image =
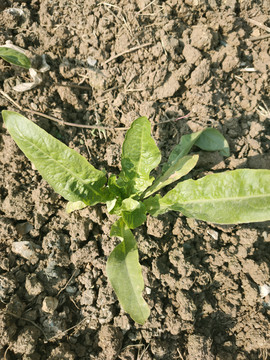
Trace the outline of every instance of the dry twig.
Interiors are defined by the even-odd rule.
[[[143,8],[136,13],[136,15],[141,13],[142,12],[147,8],[153,4],[154,4],[156,0],[154,0],[152,1]]]
[[[24,317],[22,317],[8,311],[6,311],[6,315],[7,314],[18,319],[26,321],[30,323],[34,326],[39,330],[41,331],[47,341],[47,337],[45,333],[41,327],[36,324],[36,323],[31,320]]]
[[[251,38],[248,40],[252,41],[256,41],[265,39],[270,37],[270,34],[265,34],[267,35],[263,35],[258,37]]]
[[[55,122],[59,124],[64,125],[80,128],[90,129],[107,130],[113,131],[118,130],[123,131],[128,129],[129,128],[121,127],[114,127],[116,128],[111,127],[96,125],[88,125],[78,124],[67,122],[52,116],[43,114],[43,113],[29,109],[23,109],[23,111],[26,111],[42,117],[46,118]]]
[[[23,108],[8,95],[0,89],[0,93],[16,107],[20,110],[23,111],[31,113],[50,120],[62,125],[70,126],[85,129],[95,129],[103,131],[101,130],[118,131],[116,130],[123,131],[127,130],[130,128],[122,127],[112,127],[97,125],[88,125],[78,124],[67,122],[61,119],[59,119],[53,116],[44,114],[41,112],[33,110],[27,108]],[[168,120],[158,123],[152,124],[152,126],[154,126],[161,125],[166,123],[175,122],[181,119],[188,117],[192,113],[188,113],[188,114],[177,118],[177,119]],[[132,89],[132,91],[141,91],[144,89]]]
[[[116,128],[103,126],[95,125],[89,125],[77,124],[63,121],[62,119],[59,119],[53,116],[47,115],[42,113],[38,111],[32,110],[27,108],[23,108],[11,98],[11,97],[1,90],[0,89],[0,93],[16,107],[20,110],[23,111],[27,112],[46,118],[59,124],[64,125],[81,128],[92,129],[104,130],[108,130],[112,131],[119,130],[123,131],[128,129],[129,128],[121,127],[114,127]]]
[[[257,21],[252,19],[248,19],[249,22],[255,25],[269,33],[270,33],[270,27],[267,26]],[[256,41],[265,39],[270,37],[270,34],[265,34],[267,35],[263,35],[258,37],[250,38],[250,41]]]
[[[9,95],[4,92],[5,91],[0,90],[1,95],[4,97],[16,107],[20,110],[22,111],[23,109],[19,104],[12,99]]]
[[[265,25],[257,21],[252,19],[248,19],[249,22],[268,32],[270,33],[270,27],[268,27]]]
[[[138,353],[138,360],[142,360],[144,355],[149,347],[150,346],[150,342],[145,348],[140,355]]]
[[[63,292],[73,279],[73,278],[79,274],[79,272],[77,268],[76,270],[74,270],[71,276],[64,286],[64,287],[59,290],[56,296],[57,297]]]
[[[156,124],[153,125],[161,125],[166,123],[175,122],[181,119],[189,117],[191,114],[191,112],[183,116],[176,118],[177,119],[167,120],[163,121]]]
[[[270,118],[270,110],[264,101],[262,99],[263,106],[259,105],[256,109],[257,113],[263,117],[268,118]]]
[[[148,43],[147,43],[137,46],[133,47],[122,52],[113,56],[105,61],[104,64],[106,64],[119,57],[128,53],[136,51],[142,48],[147,47],[153,44],[150,42]]]
[[[179,349],[180,348],[177,348],[178,356],[179,354],[179,359],[184,360],[184,359]]]
[[[77,88],[89,91],[93,90],[92,89],[90,86],[86,86],[73,83],[67,84],[56,83],[53,85],[64,87],[73,88]]]
[[[74,329],[78,327],[87,320],[90,318],[88,317],[84,317],[86,318],[83,318],[80,322],[69,328],[63,331],[62,331],[48,339],[47,342],[57,339],[58,337],[64,335],[69,332],[69,331]]]

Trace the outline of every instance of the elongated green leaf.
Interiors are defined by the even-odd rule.
[[[120,219],[112,226],[111,236],[118,236],[123,241],[118,245],[117,245],[108,258],[106,269],[109,280],[117,296],[122,307],[131,317],[135,321],[140,324],[144,323],[150,315],[150,311],[147,304],[143,298],[142,293],[144,286],[140,263],[139,262],[137,245],[134,236],[124,223],[122,219]]]
[[[128,198],[123,200],[121,208],[121,214],[124,221],[128,227],[128,228],[133,229],[139,226],[145,222],[146,220],[146,210],[144,204],[131,198]]]
[[[154,178],[150,178],[150,173],[159,163],[161,159],[160,152],[156,145],[154,140],[151,136],[151,127],[150,123],[146,117],[141,117],[134,121],[127,133],[123,144],[122,155],[122,170],[120,174],[119,182],[126,183],[128,184],[127,189],[127,198],[132,194],[142,193],[146,188],[152,184]]]
[[[229,156],[230,154],[229,147],[228,143],[221,133],[217,130],[212,128],[207,128],[198,132],[189,134],[182,136],[179,144],[175,146],[170,155],[168,161],[163,168],[163,173],[166,171],[178,161],[179,159],[188,154],[194,144],[199,147],[203,150],[210,151],[219,151],[224,156]]]
[[[96,169],[86,161],[87,160],[75,151],[69,148],[64,144],[56,139],[32,122],[16,112],[8,111],[2,111],[4,122],[9,132],[19,147],[33,164],[43,177],[54,189],[58,193],[71,202],[83,201],[87,205],[93,205],[99,202],[105,201],[108,195],[107,190],[104,186],[106,182],[106,177],[103,172]]]
[[[201,179],[197,180],[187,180],[179,184],[162,198],[151,198],[152,203],[149,202],[148,207],[150,213],[157,215],[170,210],[180,211],[186,216],[215,223],[226,224],[257,222],[270,220],[270,170],[239,169],[222,173],[208,175]]]
[[[12,64],[28,69],[31,67],[31,63],[28,57],[22,53],[14,49],[6,47],[2,46],[4,47],[0,47],[0,57],[1,57],[6,61]]]
[[[178,180],[190,172],[196,165],[198,161],[199,157],[198,155],[195,155],[191,156],[187,156],[181,157],[174,162],[172,164],[168,169],[168,170],[163,173],[159,178],[157,178],[149,189],[148,188],[145,194],[144,193],[144,198],[145,198],[160,190],[162,188]]]

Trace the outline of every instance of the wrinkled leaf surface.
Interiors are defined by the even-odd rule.
[[[82,201],[88,205],[93,205],[99,202],[105,201],[107,196],[107,189],[103,187],[106,182],[106,177],[103,172],[96,169],[83,157],[74,150],[70,149],[64,144],[50,135],[31,121],[16,112],[8,111],[3,111],[2,115],[7,129],[19,147],[33,164],[43,177],[54,189],[58,193],[66,199],[72,202]]]
[[[126,182],[127,186],[127,198],[132,194],[141,193],[149,186],[153,183],[153,178],[150,178],[150,173],[159,163],[161,159],[160,151],[156,145],[154,140],[151,136],[151,127],[150,123],[146,117],[140,117],[132,123],[131,127],[127,132],[123,145],[122,152],[122,158],[121,162],[122,166],[122,170],[120,174],[119,183],[122,187]]]
[[[180,211],[186,216],[215,223],[226,224],[257,222],[270,220],[270,170],[239,169],[222,173],[208,175],[201,179],[197,180],[187,180],[178,184],[175,188],[170,191],[162,198],[156,196],[149,199],[145,204],[150,213],[155,216],[170,210]]]
[[[123,219],[126,224],[130,229],[134,229],[142,224],[146,221],[146,210],[144,204],[131,198],[128,198],[123,200],[121,208],[121,214]]]

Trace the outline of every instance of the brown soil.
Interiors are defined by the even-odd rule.
[[[267,353],[270,348],[269,299],[260,297],[260,285],[270,285],[270,240],[269,223],[224,227],[193,220],[172,212],[158,218],[148,218],[147,224],[134,231],[139,244],[140,257],[146,284],[145,296],[151,308],[151,316],[144,326],[137,325],[121,310],[105,274],[106,258],[117,242],[108,236],[112,219],[107,217],[105,208],[98,206],[68,215],[64,211],[65,201],[55,193],[33,168],[14,143],[1,124],[0,156],[0,359],[42,360],[111,359],[127,360],[174,359],[216,359],[220,360],[269,359]],[[43,83],[38,87],[22,94],[11,89],[19,81],[28,81],[28,72],[9,65],[0,59],[0,80],[3,90],[24,109],[31,109],[76,124],[93,125],[100,124],[110,127],[106,132],[65,126],[27,112],[22,112],[56,137],[82,154],[97,168],[105,168],[107,172],[118,172],[121,146],[125,132],[114,127],[128,127],[137,116],[148,116],[153,126],[153,135],[163,154],[163,162],[182,134],[210,126],[219,129],[230,143],[232,154],[227,160],[216,154],[201,154],[201,161],[192,176],[199,176],[208,172],[245,167],[270,169],[270,113],[261,109],[270,104],[269,93],[270,53],[268,32],[248,20],[249,18],[270,27],[270,0],[155,0],[145,0],[100,2],[92,0],[30,0],[20,1],[2,0],[0,6],[0,44],[8,40],[36,55],[37,64],[44,53],[51,70],[43,74]],[[0,108],[18,110],[1,95]],[[19,15],[8,9],[21,8],[25,15]],[[141,47],[136,50],[117,56],[132,47]],[[174,122],[179,117],[189,113],[188,117]]]

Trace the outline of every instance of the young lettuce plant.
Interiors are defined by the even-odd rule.
[[[138,323],[143,324],[151,313],[142,295],[144,286],[136,241],[131,230],[144,223],[147,213],[156,216],[171,210],[178,211],[186,216],[219,224],[231,224],[255,222],[270,220],[270,170],[262,170],[242,169],[207,175],[197,180],[188,179],[180,182],[163,196],[156,194],[160,189],[182,178],[194,168],[198,160],[198,155],[187,155],[194,145],[205,151],[220,151],[222,155],[229,156],[229,147],[227,141],[216,129],[210,128],[191,134],[184,135],[177,146],[173,150],[159,177],[155,179],[149,174],[161,161],[160,152],[151,136],[151,126],[147,118],[141,117],[134,121],[127,133],[123,144],[121,165],[122,169],[118,177],[114,175],[107,178],[105,173],[96,169],[82,156],[51,136],[38,126],[21,115],[11,111],[3,111],[2,115],[7,129],[17,144],[48,183],[68,201],[67,210],[69,212],[100,203],[105,203],[110,214],[116,214],[120,218],[112,225],[111,236],[117,236],[121,241],[112,252],[107,261],[106,273],[123,309]]]

